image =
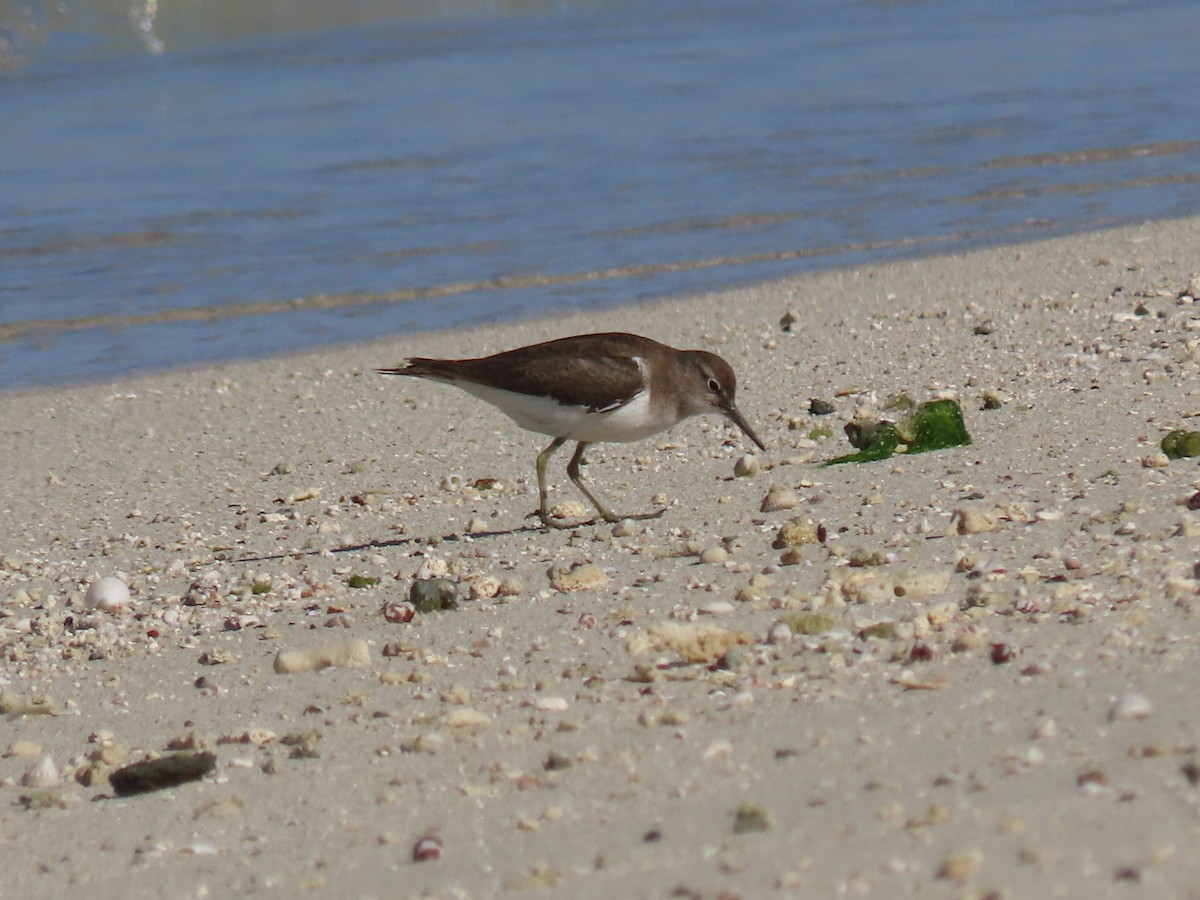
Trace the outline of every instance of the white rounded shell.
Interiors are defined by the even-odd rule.
[[[130,602],[130,592],[127,586],[120,578],[113,576],[102,576],[94,580],[89,587],[84,598],[85,606],[89,609],[98,609],[103,611],[114,612],[126,608]]]

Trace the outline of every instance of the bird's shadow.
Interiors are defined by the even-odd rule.
[[[429,541],[428,537],[411,536],[385,540],[374,540],[328,549],[296,550],[230,559],[229,562],[239,564],[258,563],[277,560],[322,556],[328,553],[337,555],[372,550],[380,550],[414,546]],[[539,532],[544,530],[541,526],[526,524],[514,528],[490,530],[468,534],[453,533],[441,535],[439,540],[444,543],[456,543],[467,539],[475,541],[506,537],[518,534]]]

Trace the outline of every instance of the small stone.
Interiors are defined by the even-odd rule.
[[[392,623],[401,624],[406,623],[411,621],[415,615],[416,610],[414,604],[408,601],[389,601],[384,604],[381,610],[386,621]]]
[[[11,743],[3,755],[5,758],[18,757],[34,757],[38,756],[42,753],[42,749],[41,745],[28,741],[22,740],[18,740]]]
[[[952,517],[950,533],[962,535],[995,531],[998,526],[998,519],[993,513],[982,510],[976,507],[964,507],[955,511]]]
[[[783,551],[780,557],[780,566],[788,566],[797,565],[804,561],[804,551],[799,547],[791,547]]]
[[[1058,726],[1054,719],[1050,718],[1044,718],[1036,724],[1031,733],[1032,740],[1050,740],[1056,737],[1058,733]]]
[[[797,496],[793,490],[776,486],[771,486],[761,503],[760,512],[773,512],[791,509],[798,505],[799,501]]]
[[[421,838],[415,843],[412,854],[414,862],[424,862],[437,860],[441,858],[443,848],[441,839],[435,835],[428,835]]]
[[[409,592],[409,601],[417,612],[428,613],[457,609],[457,586],[450,579],[442,577],[433,578],[417,578],[412,582]]]
[[[699,554],[699,561],[704,564],[721,564],[727,561],[728,557],[728,553],[723,546],[714,546],[706,549]]]
[[[818,542],[816,528],[808,520],[800,518],[793,518],[780,528],[772,545],[776,549],[785,549]]]
[[[57,786],[60,780],[60,773],[50,754],[42,754],[29,770],[25,772],[21,780],[22,785],[32,788],[47,788]]]
[[[184,752],[136,763],[116,770],[109,775],[109,780],[118,796],[128,796],[172,787],[202,778],[216,767],[216,755],[210,752]]]
[[[629,537],[637,533],[638,527],[635,521],[630,519],[624,519],[614,525],[612,529],[612,533],[614,537]]]
[[[427,557],[422,562],[412,577],[416,580],[428,580],[440,578],[445,578],[449,573],[449,564],[443,559],[436,557]]]
[[[521,579],[515,576],[511,576],[502,580],[496,596],[506,597],[519,596],[524,592],[524,585]]]
[[[746,804],[735,811],[733,830],[733,834],[741,834],[768,831],[771,826],[771,818],[768,812],[761,807],[751,804]]]
[[[292,674],[310,672],[330,667],[349,668],[369,668],[371,663],[369,646],[366,641],[359,639],[341,640],[305,649],[279,651],[274,662],[274,672],[281,674]]]
[[[760,462],[757,456],[753,454],[744,454],[735,461],[734,472],[735,477],[752,477],[758,474],[761,470]]]
[[[446,715],[443,720],[446,727],[461,729],[473,729],[488,725],[491,721],[490,717],[485,714],[470,708],[455,709]]]
[[[563,520],[587,518],[589,510],[580,501],[566,501],[555,505],[551,508],[550,513],[553,518]]]
[[[833,413],[837,410],[835,406],[832,402],[819,398],[810,398],[808,410],[811,415],[818,416],[828,415]]]
[[[230,662],[233,658],[230,651],[222,647],[218,647],[206,651],[199,657],[198,662],[202,665],[216,666]]]
[[[1109,709],[1107,718],[1109,722],[1147,719],[1152,713],[1152,706],[1149,700],[1143,694],[1136,692],[1128,692],[1117,699]]]
[[[569,707],[569,703],[566,698],[559,696],[548,696],[544,697],[539,697],[535,702],[535,708],[542,711],[555,712],[561,712],[566,711]]]
[[[107,612],[117,612],[126,608],[130,603],[130,592],[128,586],[121,579],[114,576],[104,576],[94,580],[89,587],[84,597],[84,604],[89,609],[96,609]]]
[[[214,819],[228,819],[235,818],[243,814],[245,806],[244,802],[238,795],[231,795],[226,797],[209,801],[198,807],[193,815],[193,819],[209,818]]]
[[[790,643],[794,637],[792,629],[786,622],[780,621],[776,621],[769,626],[766,636],[766,640],[768,644],[779,645]]]
[[[491,599],[495,597],[499,594],[502,584],[501,580],[495,576],[485,576],[470,583],[468,590],[468,597],[472,600],[480,600]]]
[[[600,587],[608,582],[608,576],[601,568],[593,563],[577,563],[567,567],[555,566],[549,572],[551,586],[558,591],[567,592],[592,589]]]
[[[698,607],[698,612],[702,614],[716,617],[729,615],[733,613],[736,608],[729,601],[719,600],[704,604]]]
[[[973,877],[980,869],[982,862],[982,854],[979,850],[950,856],[943,860],[937,871],[937,878],[950,880],[961,884]]]

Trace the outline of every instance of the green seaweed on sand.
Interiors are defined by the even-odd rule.
[[[443,578],[415,579],[410,587],[409,600],[417,612],[426,613],[438,612],[456,609],[458,605],[457,600],[457,588],[453,581]]]
[[[794,634],[815,635],[830,631],[835,625],[834,618],[829,614],[817,612],[794,612],[781,617],[781,621],[787,625]]]
[[[1182,458],[1200,456],[1200,431],[1175,430],[1166,435],[1161,442],[1161,449],[1169,459],[1178,459]]]
[[[824,465],[871,462],[886,459],[899,452],[910,454],[927,452],[970,444],[971,439],[966,429],[961,406],[954,400],[936,400],[922,403],[913,414],[900,423],[864,420],[854,420],[845,426],[847,437],[858,452],[829,460]]]

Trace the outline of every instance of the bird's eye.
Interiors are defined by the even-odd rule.
[[[721,388],[719,382],[714,378],[709,378],[707,386],[711,393],[720,393]]]

